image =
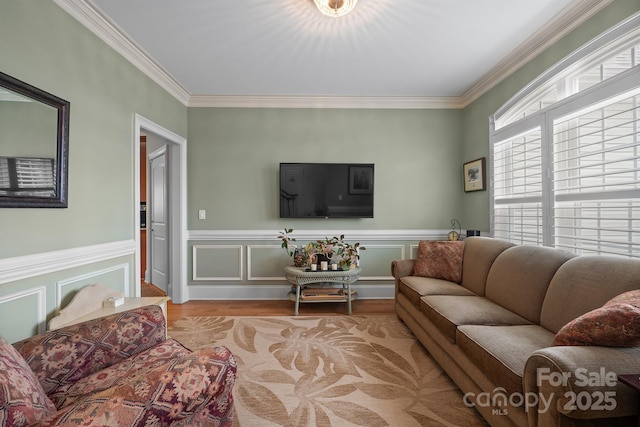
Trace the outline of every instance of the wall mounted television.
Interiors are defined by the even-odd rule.
[[[374,212],[374,164],[356,163],[280,163],[279,171],[280,183],[280,218],[373,218]]]

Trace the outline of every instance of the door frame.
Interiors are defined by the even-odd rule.
[[[167,208],[169,212],[170,253],[168,295],[174,303],[183,303],[189,300],[187,285],[187,183],[186,175],[187,171],[187,159],[187,139],[138,114],[134,114],[134,202],[133,207],[135,251],[134,270],[135,285],[134,296],[140,297],[141,291],[140,259],[141,261],[140,240],[140,137],[143,132],[157,135],[167,141],[168,163],[168,185],[169,203]]]

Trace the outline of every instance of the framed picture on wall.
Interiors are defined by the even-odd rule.
[[[485,165],[486,161],[484,157],[463,164],[463,169],[464,191],[467,192],[483,190],[486,190],[486,184]]]
[[[373,194],[373,166],[349,166],[349,194]]]

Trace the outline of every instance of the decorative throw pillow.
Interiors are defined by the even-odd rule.
[[[589,345],[619,347],[640,346],[640,291],[636,290],[624,293],[610,300],[600,308],[590,311],[566,324],[554,337],[553,345]]]
[[[0,336],[0,419],[2,425],[19,426],[25,426],[34,424],[51,416],[57,412],[56,408],[46,395],[42,387],[28,365],[13,346]]]
[[[460,283],[462,276],[462,268],[464,245],[464,241],[420,241],[419,245],[417,258],[414,264],[414,271],[412,275],[446,280],[457,283]]]
[[[633,290],[621,294],[613,298],[606,303],[605,302],[605,306],[607,305],[619,303],[625,303],[640,308],[640,290]]]

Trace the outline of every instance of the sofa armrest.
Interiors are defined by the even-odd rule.
[[[623,417],[632,416],[638,413],[638,397],[636,392],[619,381],[616,374],[634,374],[640,372],[640,347],[621,348],[590,346],[556,346],[535,351],[526,362],[523,380],[524,395],[536,399],[538,404],[528,409],[529,426],[543,426],[551,422],[556,423],[559,414],[575,419],[591,419]]]
[[[152,347],[166,339],[166,325],[163,312],[159,306],[151,305],[72,325],[31,337],[13,344],[34,372],[48,395],[60,386],[73,383],[86,376],[108,367]]]
[[[399,280],[404,277],[412,275],[414,266],[416,259],[402,259],[400,260],[393,260],[391,264],[391,271],[392,275],[395,279],[395,295],[397,298],[398,292]]]
[[[167,426],[231,426],[233,421],[233,398],[232,391],[235,383],[237,367],[234,357],[226,347],[213,346],[200,349],[188,355],[174,358],[150,371],[138,372],[111,387],[96,393],[63,408],[53,417],[46,420],[38,426],[68,426],[70,420],[81,420],[83,425],[140,426],[158,425]]]
[[[393,260],[391,264],[391,272],[394,278],[399,279],[403,277],[409,276],[413,274],[414,262],[415,264],[416,259],[404,259],[400,260]]]

